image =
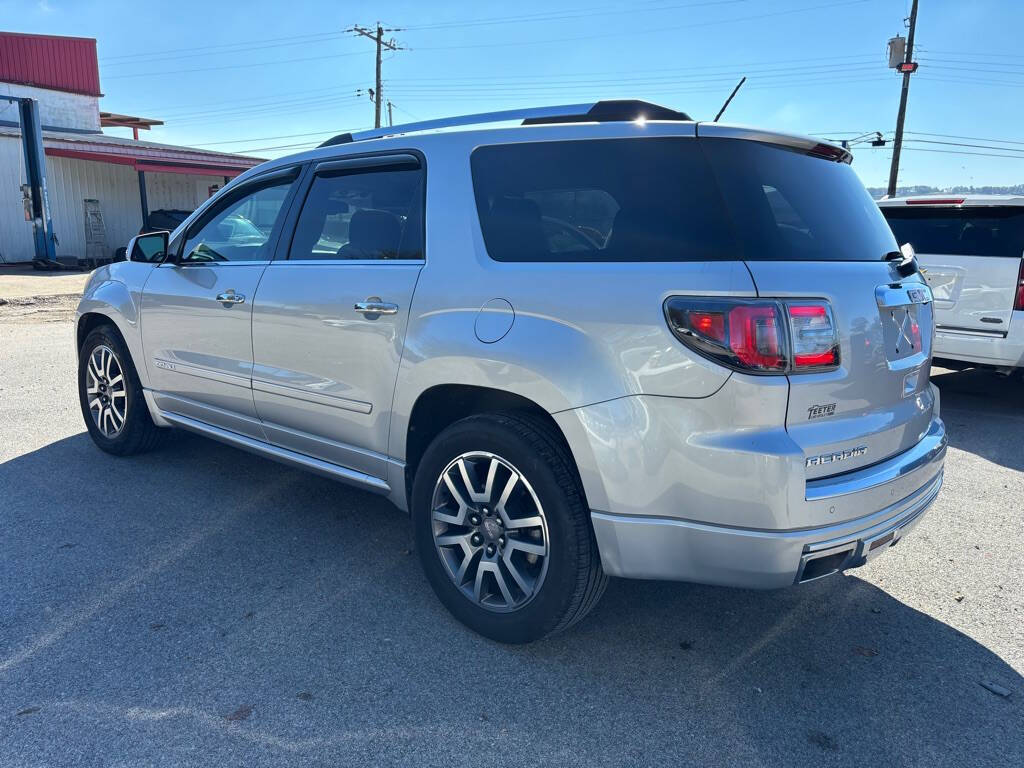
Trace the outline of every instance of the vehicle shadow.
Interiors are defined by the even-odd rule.
[[[1019,373],[1009,377],[984,369],[969,369],[960,371],[932,368],[931,381],[939,387],[941,395],[941,410],[947,429],[950,445],[1011,469],[1024,471],[1024,454],[1018,437],[1024,424],[1024,378]],[[969,423],[972,428],[964,429]]]
[[[828,579],[796,589],[764,593],[679,584],[615,580],[590,618],[559,636],[528,646],[500,646],[468,632],[441,607],[421,575],[406,518],[381,499],[187,434],[150,455],[120,460],[103,454],[81,433],[0,465],[0,585],[0,697],[6,704],[0,763],[11,764],[30,756],[41,764],[502,765],[783,764],[1024,765],[1024,678],[997,654],[943,622],[917,611],[855,575]],[[1006,698],[981,686],[987,681],[1014,692]]]

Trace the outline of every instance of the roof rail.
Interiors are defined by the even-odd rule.
[[[551,124],[577,122],[606,122],[629,121],[638,119],[684,121],[692,120],[687,114],[662,106],[638,100],[606,100],[578,104],[508,110],[429,120],[352,133],[339,134],[318,145],[324,147],[415,132],[445,128],[521,120],[523,125]]]

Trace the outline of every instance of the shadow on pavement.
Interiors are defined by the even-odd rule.
[[[1024,471],[1024,449],[1021,444],[1021,436],[1024,431],[1024,377],[1020,373],[1007,377],[986,369],[969,369],[957,372],[933,367],[930,379],[940,388],[942,417],[946,422],[950,445],[1014,470]],[[973,430],[962,429],[969,423],[977,426]]]
[[[129,460],[105,456],[82,433],[0,465],[0,585],[0,690],[7,712],[1,712],[0,763],[76,764],[466,765],[785,764],[1024,765],[1024,680],[1009,664],[977,642],[851,574],[780,592],[760,593],[690,585],[613,580],[601,605],[577,629],[529,647],[503,647],[468,632],[444,611],[421,576],[406,519],[381,499],[185,434],[157,453]],[[988,680],[1015,692],[1006,699],[979,685]]]

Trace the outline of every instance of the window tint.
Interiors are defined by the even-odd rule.
[[[885,207],[881,209],[900,244],[909,242],[918,253],[933,254],[1021,257],[1024,252],[1024,209],[1017,207],[968,208],[958,209],[915,207],[897,208]]]
[[[299,260],[324,259],[423,259],[423,173],[421,169],[381,169],[330,175],[317,175],[312,183],[298,221],[288,259]]]
[[[183,260],[190,262],[259,261],[272,259],[268,245],[273,229],[281,214],[283,205],[293,181],[289,179],[261,187],[220,207],[198,223],[199,228],[190,232],[184,246]]]
[[[708,166],[695,138],[655,138],[526,143],[480,147],[473,152],[471,162],[476,201],[486,247],[491,258],[501,261],[666,261],[738,259],[725,210]]]
[[[876,205],[850,166],[782,147],[744,139],[704,138],[699,140],[707,153],[726,203],[745,259],[754,260],[875,261],[896,250],[896,243]]]

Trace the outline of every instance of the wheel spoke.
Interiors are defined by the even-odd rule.
[[[542,556],[546,555],[546,545],[524,541],[516,538],[508,537],[506,547],[512,549],[518,550],[528,554]]]
[[[102,378],[102,374],[98,366],[97,357],[98,349],[90,356],[89,363],[89,368],[93,376],[94,380],[98,381],[98,379]]]
[[[89,401],[89,406],[90,410],[98,410],[96,409],[102,410],[102,403],[98,397]]]
[[[517,567],[512,561],[511,557],[513,550],[507,548],[503,556],[503,561],[507,569],[521,590],[526,594],[530,594],[532,590],[530,586]]]
[[[494,504],[495,509],[500,516],[505,527],[509,528],[513,527],[512,522],[507,514],[506,507],[508,500],[519,481],[519,475],[513,471],[505,485],[499,500]]]
[[[495,563],[495,567],[491,571],[493,574],[507,606],[511,607],[515,602],[503,575],[500,568]]]
[[[468,540],[470,534],[462,533],[458,533],[456,534],[448,534],[437,536],[435,540],[439,546],[456,546]]]
[[[475,559],[479,550],[474,550],[464,545],[464,556],[461,562],[458,570],[454,576],[454,580],[457,586],[461,587],[465,579],[465,576],[469,568]]]
[[[522,518],[504,518],[503,521],[507,529],[512,530],[532,528],[543,526],[543,519],[539,516],[531,516]]]
[[[486,569],[482,563],[477,567],[476,577],[474,581],[473,593],[474,599],[478,604],[481,600],[483,576]]]
[[[114,377],[108,382],[108,386],[112,388],[120,384],[123,380],[123,375],[119,373],[119,374]]]

